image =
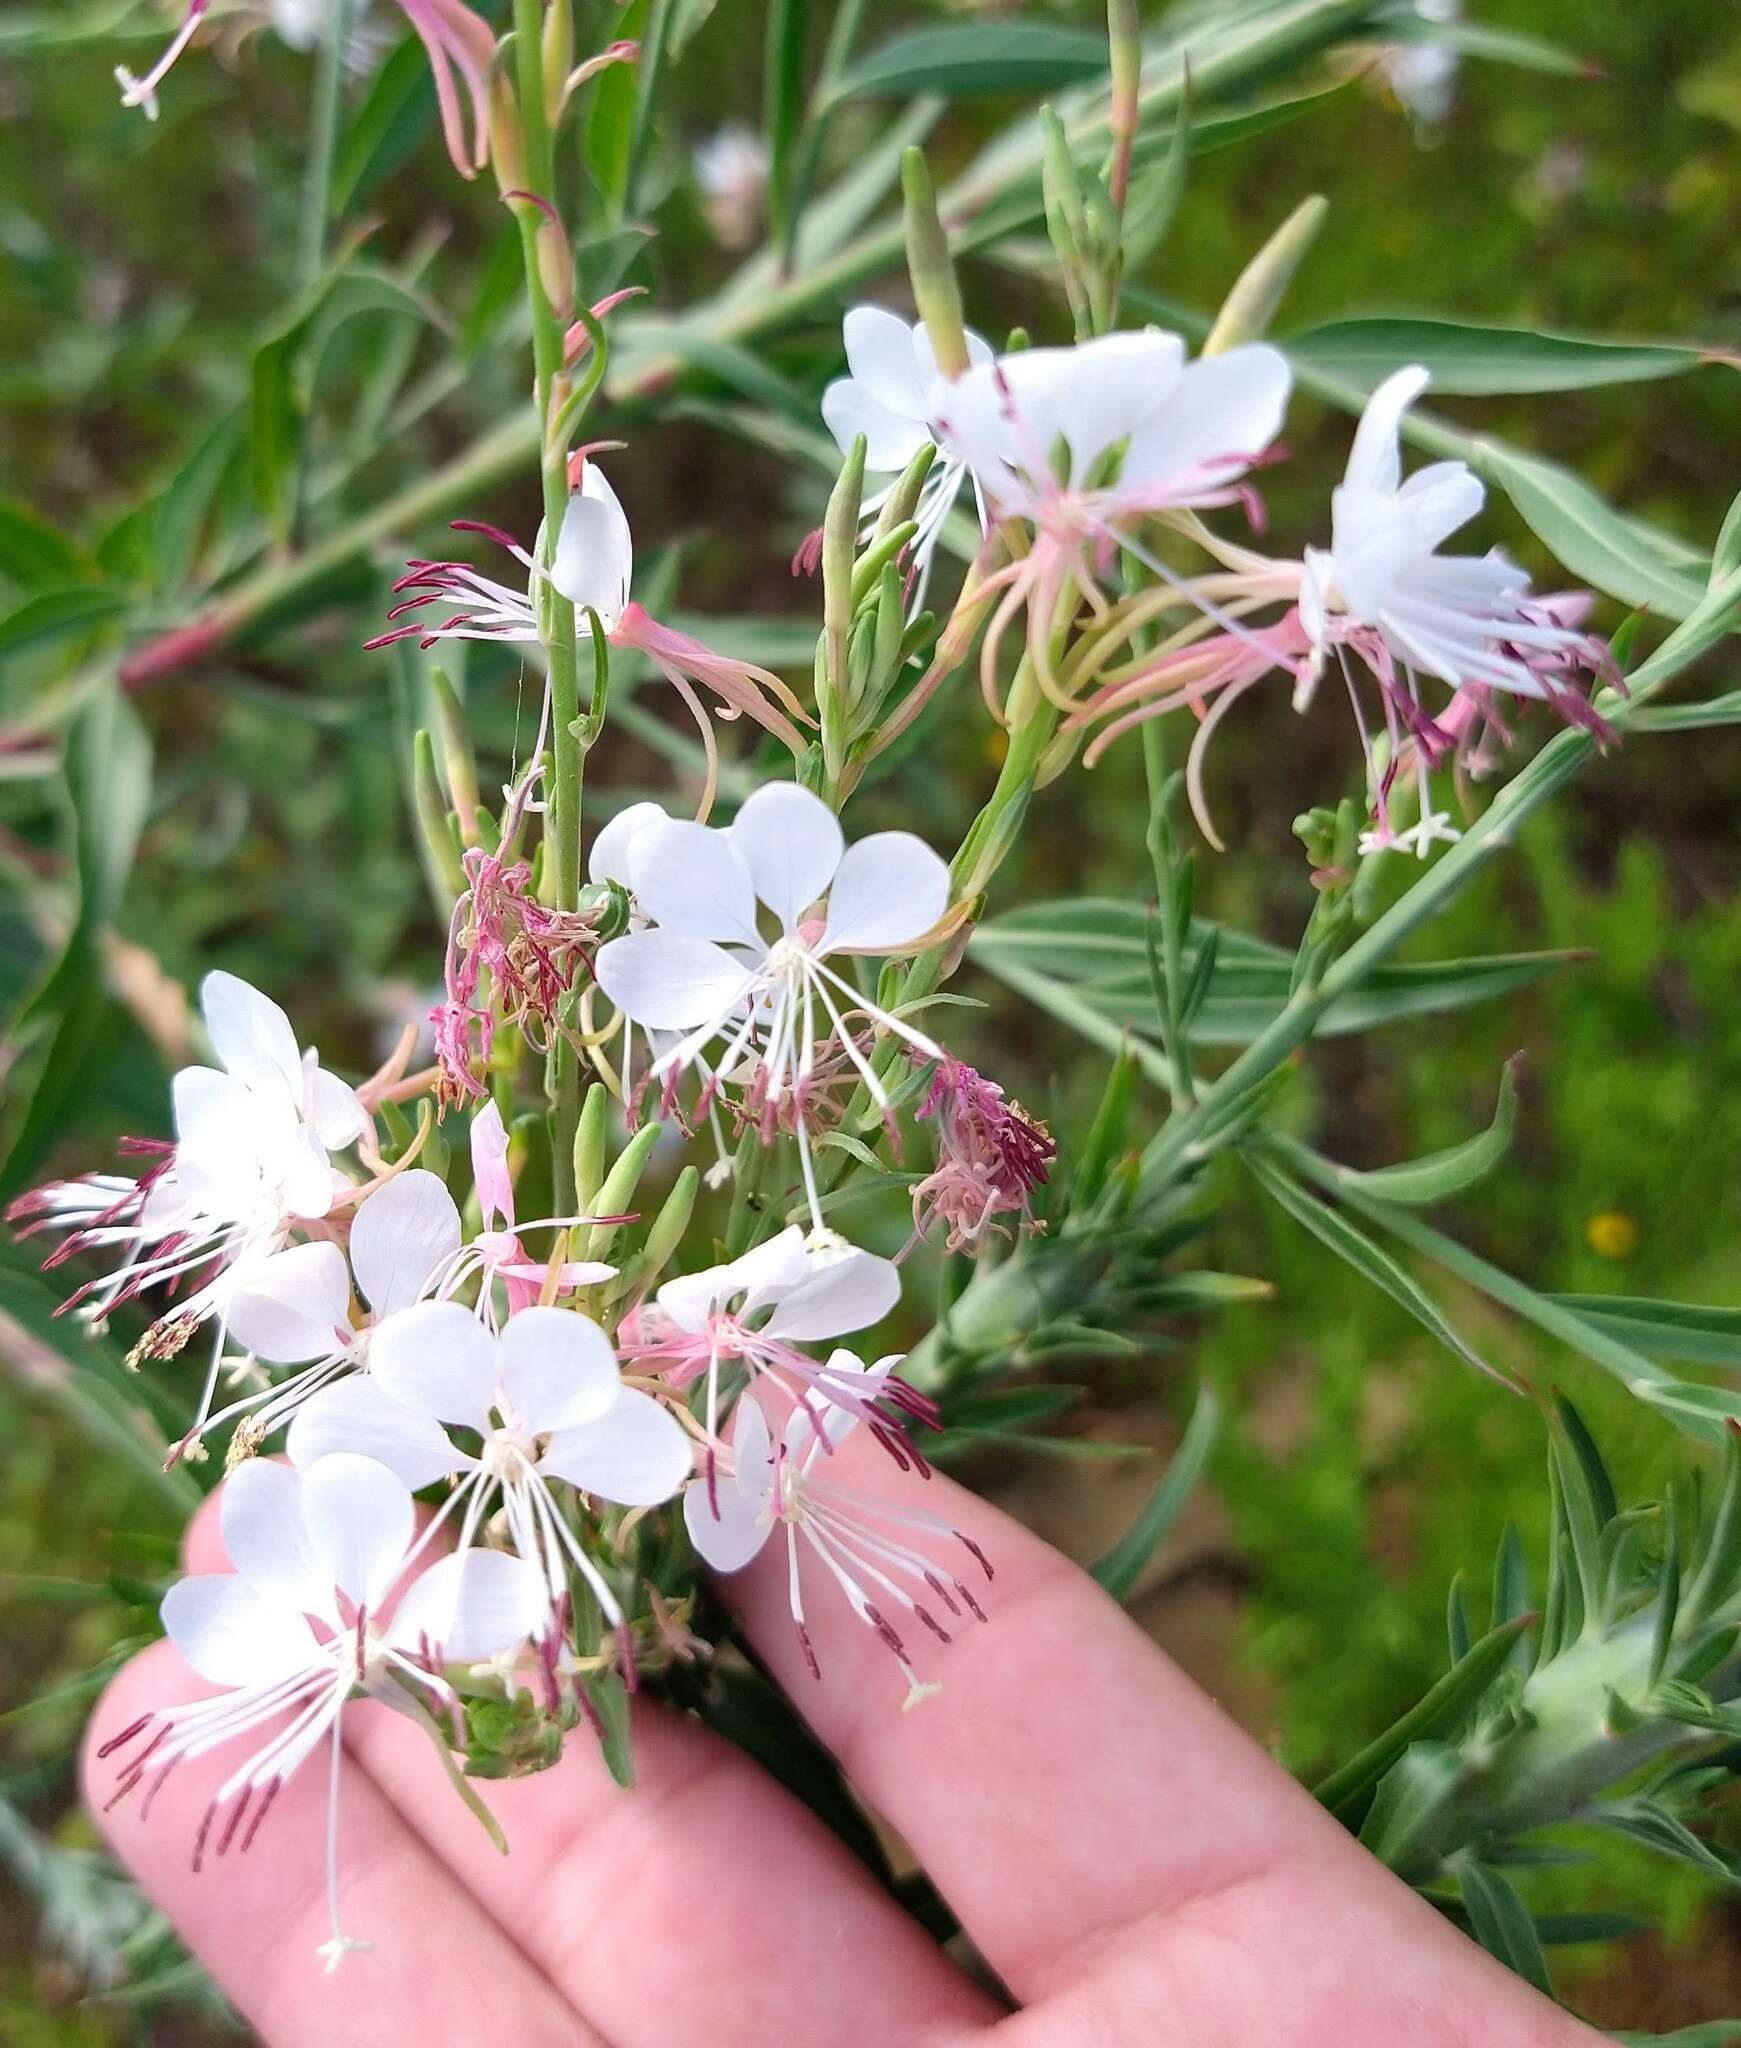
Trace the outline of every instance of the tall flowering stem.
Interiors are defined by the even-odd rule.
[[[540,254],[541,238],[565,235],[553,198],[553,147],[547,112],[540,0],[515,0],[514,19],[519,134],[528,185],[511,202],[519,225],[532,328],[544,525],[540,550],[543,568],[551,567],[568,500],[567,450],[556,428],[571,392],[564,339],[570,309],[553,307]],[[578,727],[582,709],[575,607],[545,578],[540,581],[539,607],[547,646],[554,769],[547,823],[547,853],[558,910],[571,911],[578,907],[581,878],[581,816],[584,751]],[[573,1046],[559,1035],[552,1043],[550,1076],[555,1120],[553,1152],[559,1208],[572,1203],[572,1143],[579,1116],[580,1076]]]

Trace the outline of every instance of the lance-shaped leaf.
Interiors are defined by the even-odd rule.
[[[1741,1310],[1653,1299],[1598,1295],[1561,1294],[1549,1297],[1597,1328],[1607,1331],[1651,1358],[1665,1362],[1697,1364],[1722,1368],[1741,1368]]]
[[[832,98],[901,97],[924,92],[959,97],[1007,92],[1044,93],[1062,86],[1105,77],[1108,66],[1108,46],[1105,35],[1042,22],[1013,20],[923,29],[898,35],[851,66],[836,83]]]
[[[1516,1094],[1515,1059],[1504,1067],[1494,1119],[1485,1131],[1458,1145],[1409,1163],[1368,1171],[1338,1167],[1337,1185],[1408,1206],[1427,1206],[1470,1189],[1496,1167],[1509,1148],[1515,1128]]]
[[[1453,1860],[1467,1914],[1470,1931],[1483,1948],[1548,1996],[1553,1995],[1542,1947],[1529,1911],[1513,1885],[1500,1872],[1468,1855]]]
[[[1509,1386],[1514,1383],[1492,1366],[1459,1334],[1433,1300],[1402,1266],[1339,1211],[1331,1208],[1298,1181],[1273,1154],[1254,1145],[1244,1149],[1243,1158],[1256,1179],[1278,1204],[1354,1269],[1403,1307],[1447,1348],[1479,1370]]]
[[[1342,1815],[1355,1807],[1414,1743],[1447,1738],[1465,1726],[1498,1675],[1504,1670],[1533,1617],[1523,1613],[1493,1629],[1471,1646],[1420,1700],[1377,1738],[1313,1789],[1315,1797],[1332,1813]]]
[[[1220,1428],[1220,1403],[1211,1385],[1203,1383],[1188,1426],[1166,1470],[1141,1512],[1122,1538],[1091,1567],[1093,1576],[1110,1594],[1121,1600],[1129,1593],[1170,1530],[1202,1474]]]
[[[1418,363],[1430,370],[1434,394],[1473,396],[1562,392],[1673,376],[1725,357],[1713,349],[1683,344],[1629,343],[1432,318],[1376,317],[1338,321],[1289,337],[1282,345],[1296,365],[1343,377],[1370,390],[1399,367]]]

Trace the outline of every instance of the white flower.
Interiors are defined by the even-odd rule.
[[[966,464],[942,445],[936,419],[948,384],[941,376],[927,328],[872,304],[851,308],[843,321],[843,339],[850,375],[829,384],[822,397],[822,415],[844,454],[859,434],[866,436],[866,470],[874,474],[894,473],[890,484],[864,501],[862,510],[869,530],[899,475],[925,446],[936,445],[939,451],[926,477],[915,514],[913,556],[917,577],[914,604],[920,606],[938,540],[967,472]],[[994,353],[985,338],[969,329],[966,339],[971,364],[989,364]]]
[[[185,1577],[170,1589],[161,1608],[166,1632],[193,1671],[224,1690],[200,1702],[151,1712],[103,1746],[104,1758],[155,1732],[125,1765],[111,1805],[149,1779],[144,1810],[172,1768],[271,1723],[279,1724],[220,1786],[201,1823],[192,1858],[197,1872],[209,1846],[222,1858],[238,1840],[246,1851],[285,1781],[327,1737],[332,1757],[327,1837],[327,1890],[332,1933],[321,1952],[332,1966],[358,1943],[345,1935],[340,1916],[337,1859],[340,1721],[346,1702],[363,1695],[415,1714],[418,1690],[442,1701],[452,1696],[439,1665],[479,1663],[521,1646],[543,1619],[543,1591],[536,1571],[516,1557],[479,1550],[437,1561],[395,1602],[393,1590],[421,1551],[410,1492],[393,1473],[365,1457],[341,1452],[301,1472],[273,1463],[248,1464],[229,1479],[222,1494],[221,1527],[234,1573]]]
[[[692,167],[711,227],[722,245],[735,250],[749,247],[764,205],[769,169],[769,150],[763,135],[740,120],[728,121],[692,150]]]
[[[614,884],[630,896],[629,930],[644,930],[649,921],[633,898],[631,859],[634,842],[645,832],[673,822],[659,804],[645,800],[625,807],[608,821],[596,837],[588,860],[588,877],[595,885]],[[734,1168],[713,1098],[714,1076],[705,1060],[696,1060],[716,1156],[704,1177],[708,1186],[716,1189],[729,1182]],[[624,1100],[632,1102],[637,1093],[633,1078],[633,1018],[623,1015],[621,1080]],[[675,1042],[676,1034],[647,1029],[643,1034],[654,1062]]]
[[[609,941],[598,953],[597,981],[620,1011],[647,1029],[684,1034],[654,1063],[654,1075],[680,1071],[716,1040],[724,1044],[715,1071],[736,1077],[741,1061],[750,1063],[749,1107],[754,1115],[792,1101],[807,1194],[818,1229],[821,1216],[803,1111],[819,1042],[831,1034],[886,1114],[888,1094],[845,1020],[843,1009],[859,1009],[927,1057],[941,1057],[932,1040],[861,994],[830,961],[845,953],[884,955],[915,947],[940,920],[949,901],[949,870],[923,842],[907,832],[879,832],[848,847],[828,806],[796,785],[780,783],[755,791],[726,830],[673,821],[637,834],[628,849],[635,899],[653,927]],[[758,905],[772,914],[780,935],[770,944],[758,930]]]
[[[394,1176],[359,1205],[350,1233],[349,1258],[329,1239],[291,1245],[238,1272],[228,1307],[227,1326],[229,1337],[265,1364],[300,1366],[289,1378],[253,1391],[210,1418],[198,1417],[189,1437],[215,1430],[235,1416],[250,1416],[237,1435],[237,1448],[247,1456],[322,1387],[352,1371],[365,1369],[373,1329],[385,1318],[414,1303],[460,1251],[460,1214],[442,1180],[426,1170],[410,1169]],[[352,1273],[370,1310],[367,1319],[357,1326],[351,1320]]]
[[[827,1234],[809,1239],[793,1225],[735,1260],[667,1281],[623,1329],[624,1348],[637,1363],[656,1369],[681,1389],[706,1376],[705,1428],[710,1439],[717,1439],[722,1365],[739,1364],[752,1379],[767,1372],[805,1407],[839,1406],[866,1422],[902,1462],[920,1462],[893,1430],[892,1418],[902,1413],[935,1425],[935,1405],[886,1370],[873,1384],[850,1353],[838,1352],[825,1366],[796,1348],[870,1327],[883,1319],[900,1299],[900,1276],[894,1263]]]
[[[1497,550],[1480,557],[1442,555],[1441,545],[1480,511],[1486,495],[1480,480],[1459,460],[1435,462],[1403,479],[1399,436],[1402,414],[1430,382],[1427,369],[1414,365],[1394,373],[1373,392],[1359,422],[1344,480],[1332,494],[1332,546],[1305,550],[1298,609],[1311,649],[1295,686],[1296,709],[1309,702],[1328,655],[1357,654],[1381,686],[1390,743],[1388,766],[1381,768],[1361,724],[1378,818],[1362,850],[1413,844],[1424,857],[1432,841],[1456,837],[1446,817],[1431,808],[1426,771],[1451,745],[1464,713],[1433,718],[1423,705],[1419,677],[1437,678],[1459,694],[1465,709],[1489,715],[1493,691],[1549,701],[1563,715],[1605,734],[1578,685],[1612,665],[1604,647],[1577,626],[1585,605],[1574,597],[1532,598],[1527,574]],[[1404,834],[1391,831],[1383,797],[1405,738],[1412,741],[1420,790],[1420,822]]]
[[[1425,31],[1386,49],[1382,70],[1399,104],[1420,128],[1433,128],[1448,118],[1454,104],[1459,55],[1456,41],[1430,33],[1433,28],[1454,27],[1462,15],[1461,0],[1414,0],[1410,11]]]
[[[1286,358],[1265,343],[1243,346],[1188,364],[1180,337],[1159,330],[1110,334],[1074,347],[1024,350],[980,365],[938,392],[939,426],[946,445],[972,470],[994,511],[1053,526],[1066,523],[1093,537],[1105,532],[1113,520],[1185,506],[1209,506],[1234,500],[1240,478],[1264,455],[1279,433],[1292,384]]]
[[[222,1068],[189,1067],[171,1083],[176,1143],[160,1149],[159,1164],[137,1180],[107,1174],[49,1186],[19,1200],[8,1215],[26,1230],[49,1229],[67,1234],[51,1263],[91,1249],[124,1249],[123,1264],[79,1291],[68,1304],[99,1324],[115,1306],[151,1288],[180,1283],[188,1290],[141,1342],[139,1357],[173,1356],[205,1321],[217,1316],[221,1326],[200,1411],[208,1407],[223,1343],[222,1318],[237,1272],[285,1246],[298,1223],[324,1218],[347,1183],[333,1172],[328,1152],[350,1146],[373,1127],[355,1092],[321,1068],[314,1050],[302,1053],[283,1009],[236,976],[215,971],[201,985],[205,1028]]]
[[[455,1302],[425,1301],[390,1316],[373,1332],[369,1373],[342,1380],[313,1397],[299,1410],[287,1437],[292,1462],[308,1468],[337,1448],[356,1449],[386,1465],[413,1489],[458,1477],[441,1519],[463,1506],[458,1548],[467,1550],[498,1497],[516,1550],[541,1570],[551,1627],[565,1593],[569,1563],[581,1572],[613,1625],[621,1626],[621,1608],[561,1512],[550,1490],[554,1479],[621,1506],[652,1506],[671,1498],[693,1469],[689,1437],[660,1401],[622,1384],[614,1350],[601,1327],[578,1313],[538,1305],[520,1310],[497,1335]],[[476,1432],[482,1443],[475,1454],[454,1443],[449,1427]]]
[[[913,1589],[930,1592],[953,1618],[986,1619],[972,1592],[909,1540],[914,1532],[960,1540],[990,1579],[993,1569],[976,1544],[936,1514],[865,1493],[831,1477],[829,1462],[857,1419],[839,1408],[824,1410],[817,1422],[803,1405],[792,1410],[778,1439],[771,1437],[765,1415],[753,1392],[746,1392],[733,1411],[732,1476],[724,1485],[695,1479],[684,1496],[685,1521],[697,1552],[718,1571],[739,1571],[759,1555],[777,1527],[785,1529],[789,1602],[800,1643],[813,1675],[821,1674],[807,1628],[798,1545],[800,1537],[839,1587],[857,1617],[872,1627],[898,1660],[907,1680],[909,1707],[935,1688],[920,1683],[900,1635],[879,1604],[885,1596],[946,1644],[950,1634]],[[858,1373],[868,1386],[885,1379],[894,1361],[886,1359],[867,1369],[844,1351],[830,1361],[833,1371]]]

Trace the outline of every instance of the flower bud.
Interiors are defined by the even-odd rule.
[[[692,1164],[684,1167],[648,1232],[641,1255],[639,1282],[644,1288],[654,1284],[682,1243],[692,1216],[700,1185],[699,1169]]]
[[[663,1129],[659,1123],[649,1123],[636,1132],[613,1165],[598,1191],[595,1206],[600,1214],[613,1214],[625,1212],[634,1195],[642,1174]],[[591,1229],[583,1256],[590,1261],[606,1258],[620,1225],[598,1224]]]
[[[574,42],[572,0],[547,0],[542,39],[542,69],[547,127],[554,131],[559,124],[566,96],[566,84],[573,61]]]
[[[499,191],[504,195],[526,189],[530,181],[519,105],[508,71],[499,65],[492,73],[489,85],[489,119],[491,142],[491,159]]]
[[[1297,269],[1323,222],[1329,202],[1321,195],[1314,195],[1300,204],[1246,267],[1227,296],[1200,353],[1207,357],[1263,337]]]
[[[444,670],[433,669],[431,679],[441,760],[461,842],[466,848],[478,844],[477,814],[481,804],[476,762],[460,703]]]
[[[903,152],[901,167],[908,262],[917,308],[927,330],[940,372],[951,380],[965,373],[969,366],[962,302],[945,232],[938,214],[934,188],[923,151],[912,145]]]
[[[437,773],[433,738],[427,729],[421,729],[415,734],[413,756],[414,808],[434,875],[449,898],[456,899],[464,892],[466,885],[452,820]]]
[[[577,1209],[584,1214],[597,1195],[605,1176],[609,1100],[608,1091],[602,1082],[595,1082],[588,1089],[578,1121],[573,1142],[573,1170]]]

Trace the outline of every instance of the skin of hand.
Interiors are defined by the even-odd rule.
[[[513,1849],[499,1857],[451,1790],[424,1734],[374,1704],[348,1709],[341,1866],[348,1922],[377,1945],[330,1977],[323,1972],[325,1771],[311,1766],[289,1781],[251,1848],[191,1869],[197,1822],[233,1762],[222,1752],[178,1766],[145,1820],[135,1796],[102,1817],[110,1842],[270,2048],[380,2048],[499,2040],[534,2048],[960,2048],[987,2034],[1019,2048],[1593,2048],[1599,2038],[1485,1955],[1375,1861],[1153,1645],[1085,1574],[997,1510],[938,1475],[926,1496],[994,1561],[985,1627],[965,1622],[925,1668],[943,1689],[908,1712],[890,1653],[821,1583],[808,1618],[823,1677],[811,1679],[790,1619],[782,1541],[722,1586],[759,1651],[869,1804],[900,1830],[1010,1996],[1005,2003],[959,1969],[816,1819],[722,1738],[657,1701],[635,1702],[636,1788],[620,1791],[582,1731],[547,1773],[481,1787]],[[202,1690],[164,1642],[123,1669],[93,1715],[83,1768],[87,1799],[100,1810],[115,1781],[96,1748],[143,1713]],[[863,1432],[839,1450],[840,1477],[871,1493],[909,1486]],[[213,1500],[188,1531],[189,1569],[226,1569]]]

